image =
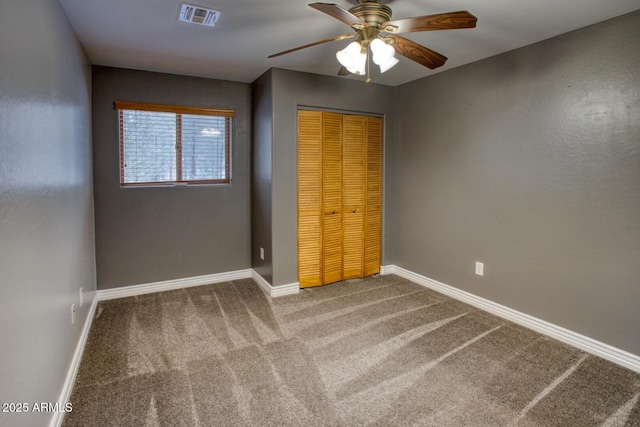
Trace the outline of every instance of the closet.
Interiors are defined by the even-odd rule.
[[[300,287],[318,286],[346,279],[366,276],[379,273],[381,252],[382,140],[382,118],[321,111],[298,110],[298,278]]]

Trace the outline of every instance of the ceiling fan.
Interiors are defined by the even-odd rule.
[[[269,56],[271,58],[329,42],[354,38],[356,40],[335,55],[342,66],[337,75],[346,75],[350,73],[361,75],[368,74],[368,59],[370,50],[373,62],[379,66],[381,72],[385,72],[399,62],[393,54],[397,53],[431,69],[439,68],[447,61],[446,57],[413,41],[397,35],[401,33],[453,29],[472,28],[476,26],[477,18],[467,11],[460,11],[395,20],[391,20],[392,9],[378,0],[358,0],[358,4],[347,10],[336,4],[324,3],[313,3],[309,6],[345,23],[355,30],[355,34],[346,34],[286,50]],[[371,81],[368,76],[366,82]]]

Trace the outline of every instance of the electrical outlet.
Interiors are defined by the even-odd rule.
[[[75,304],[72,304],[71,307],[71,323],[74,324],[75,324],[75,317],[76,309]]]
[[[475,274],[481,276],[485,275],[484,274],[484,263],[480,262],[476,262],[475,269]]]
[[[80,287],[79,292],[79,306],[82,307],[83,305],[83,287]]]
[[[260,247],[260,259],[262,260],[266,259],[264,257],[264,248],[262,247]]]

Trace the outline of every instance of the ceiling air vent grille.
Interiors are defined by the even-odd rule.
[[[199,6],[183,3],[180,10],[179,19],[180,21],[214,27],[218,20],[221,12],[217,10],[209,9]]]

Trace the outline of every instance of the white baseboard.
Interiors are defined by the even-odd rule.
[[[281,296],[297,294],[300,290],[298,282],[293,283],[285,285],[279,286],[274,287],[269,283],[259,274],[254,270],[252,270],[252,277],[264,292],[271,297],[277,297]]]
[[[94,294],[77,344],[74,353],[69,369],[66,376],[60,396],[57,402],[61,403],[63,405],[70,402],[71,393],[80,364],[95,313],[97,307],[98,299],[96,294]],[[50,427],[57,427],[61,426],[65,413],[57,411],[53,415],[50,423]]]
[[[394,265],[382,267],[381,274],[394,274],[431,289],[476,307],[553,338],[637,372],[640,372],[640,356],[625,351],[572,331],[515,310],[456,288]]]
[[[158,292],[181,289],[191,287],[223,282],[233,280],[252,278],[252,269],[234,271],[179,279],[177,279],[146,284],[128,286],[102,290],[97,291],[99,301],[121,298]]]
[[[299,292],[299,285],[297,282],[285,285],[275,287],[270,284],[253,269],[247,269],[228,272],[157,282],[146,284],[127,286],[97,291],[97,297],[98,301],[102,301],[133,296],[165,291],[181,289],[191,287],[223,282],[227,281],[251,278],[262,288],[268,296],[275,297],[295,294]]]
[[[380,271],[380,275],[394,274],[395,272],[396,266],[394,265],[391,265],[387,266],[381,266]]]

